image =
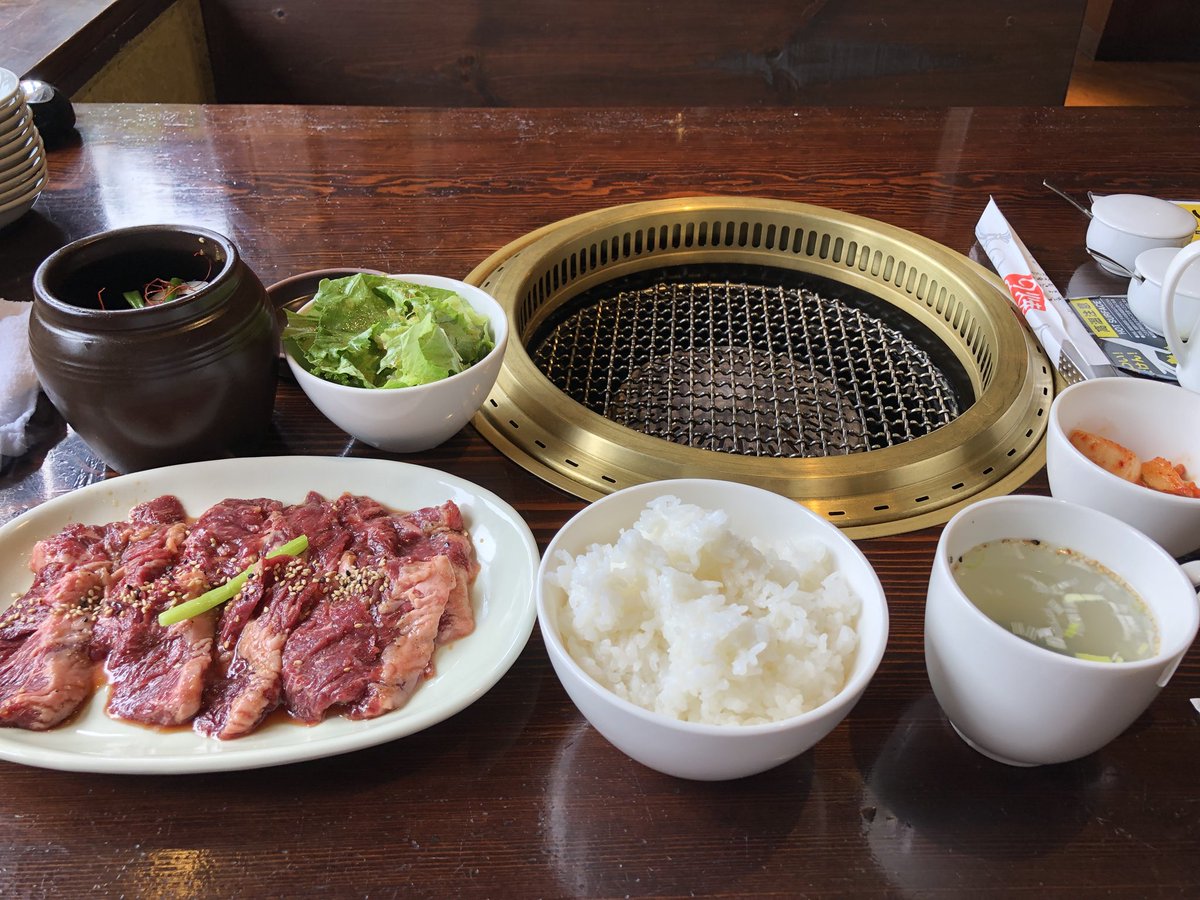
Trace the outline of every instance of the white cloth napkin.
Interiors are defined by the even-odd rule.
[[[0,457],[18,457],[28,449],[26,426],[36,407],[39,385],[32,363],[28,341],[29,316],[32,304],[0,299]]]

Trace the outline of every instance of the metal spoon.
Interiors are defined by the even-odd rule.
[[[1093,216],[1092,211],[1088,208],[1062,190],[1052,185],[1047,181],[1043,179],[1043,185],[1067,201],[1085,215],[1090,220]],[[1089,197],[1093,196],[1089,191]]]
[[[1118,274],[1130,278],[1139,277],[1135,273],[1116,260],[1088,246],[1086,250],[1093,258],[1112,274]]]

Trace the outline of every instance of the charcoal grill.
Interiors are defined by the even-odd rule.
[[[857,536],[896,533],[943,521],[967,501],[1011,491],[1040,467],[1046,418],[1053,391],[1052,368],[1009,307],[1002,283],[987,271],[942,245],[877,221],[811,205],[740,198],[690,198],[613,207],[554,223],[499,250],[468,277],[505,305],[512,337],[500,375],[474,424],[503,453],[537,475],[578,496],[591,500],[627,485],[671,477],[716,477],[756,484],[795,498]]]

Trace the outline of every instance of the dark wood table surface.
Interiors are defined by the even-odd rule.
[[[1188,700],[1200,694],[1200,654],[1194,649],[1145,716],[1106,749],[1075,763],[1025,770],[990,762],[956,739],[932,696],[922,656],[923,601],[938,528],[860,542],[885,584],[892,617],[890,642],[876,677],[849,718],[809,753],[766,774],[728,783],[694,783],[659,775],[625,758],[589,727],[560,688],[536,630],[518,661],[492,691],[457,716],[410,737],[353,754],[270,769],[194,776],[75,775],[0,762],[0,891],[6,895],[503,896],[1062,894],[1175,895],[1200,893],[1200,716]],[[101,105],[79,108],[79,141],[50,153],[50,186],[31,214],[0,234],[0,296],[25,301],[36,263],[62,243],[105,228],[168,221],[206,226],[230,236],[265,283],[307,270],[344,265],[463,276],[495,250],[540,225],[581,212],[630,201],[700,194],[760,196],[815,203],[881,219],[969,253],[975,221],[991,194],[1059,287],[1116,289],[1083,255],[1084,218],[1042,186],[1043,177],[1072,192],[1142,192],[1183,199],[1200,197],[1200,110],[1016,109],[885,110],[747,109],[431,110]],[[469,479],[507,498],[525,517],[542,547],[582,502],[524,472],[468,427],[438,449],[407,458]],[[44,406],[34,422],[35,447],[0,474],[0,520],[112,473]],[[383,457],[330,425],[289,381],[281,384],[266,454]],[[1023,489],[1045,493],[1044,473]]]

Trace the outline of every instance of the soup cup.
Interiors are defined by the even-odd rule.
[[[954,516],[941,533],[929,582],[925,616],[925,664],[936,698],[956,731],[972,748],[999,762],[1022,767],[1058,763],[1088,756],[1122,734],[1146,709],[1166,684],[1195,637],[1200,618],[1194,581],[1160,546],[1124,522],[1086,507],[1047,497],[1007,496],[974,503]],[[1034,540],[1069,548],[1109,569],[1139,596],[1156,623],[1159,647],[1149,658],[1124,662],[1100,662],[1062,654],[1031,643],[988,618],[961,589],[952,571],[953,562],[981,543],[1005,539]]]

